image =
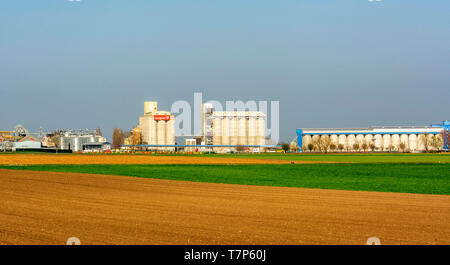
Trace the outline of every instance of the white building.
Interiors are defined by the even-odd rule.
[[[110,151],[111,149],[111,143],[107,142],[99,142],[97,143],[87,143],[82,145],[83,152],[87,153],[94,152],[103,152]]]
[[[164,147],[164,145],[175,145],[175,136],[174,132],[175,130],[174,121],[175,117],[170,112],[166,111],[159,111],[157,108],[157,102],[144,102],[144,115],[139,118],[139,126],[142,132],[142,140],[144,144],[149,145],[150,150],[151,149],[167,151],[173,151],[175,147]]]
[[[212,127],[213,135],[212,137],[213,145],[221,145],[225,147],[217,147],[218,151],[222,149],[235,149],[235,146],[241,145],[246,146],[253,146],[255,147],[247,147],[252,149],[253,151],[256,146],[262,146],[266,144],[265,141],[266,115],[261,112],[218,112],[213,112],[211,117],[212,121]],[[261,147],[258,151],[262,151]]]
[[[98,135],[96,131],[82,130],[78,132],[74,130],[68,130],[64,131],[61,131],[60,144],[60,150],[70,150],[74,152],[79,152],[83,151],[83,145],[90,143],[102,143],[106,142],[106,138],[102,137],[103,136]]]
[[[343,147],[343,151],[354,151],[355,144],[360,147],[364,144],[372,147],[373,151],[399,151],[403,145],[404,151],[417,152],[433,149],[430,145],[433,136],[441,137],[446,130],[448,133],[448,122],[445,122],[441,125],[434,125],[422,127],[379,127],[356,129],[297,129],[298,144],[303,150],[307,150],[309,145],[318,141],[323,137],[328,137],[332,145]],[[447,146],[447,143],[442,138],[442,143],[444,150]]]
[[[29,135],[25,137],[16,142],[14,142],[14,146],[16,150],[19,149],[41,149],[41,142],[37,137],[30,135]]]

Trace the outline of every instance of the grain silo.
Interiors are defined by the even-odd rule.
[[[211,117],[213,126],[213,141],[214,145],[224,145],[221,147],[215,147],[216,151],[235,150],[237,146],[241,145],[244,146],[248,146],[262,151],[261,145],[265,145],[265,114],[261,112],[213,112]]]
[[[167,147],[164,145],[175,145],[174,124],[174,115],[167,111],[158,111],[157,106],[157,102],[144,102],[144,115],[140,117],[140,121],[139,126],[142,132],[143,143],[149,145],[150,149],[166,151],[173,151],[175,147]]]

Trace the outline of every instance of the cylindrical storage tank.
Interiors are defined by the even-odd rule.
[[[386,134],[384,135],[383,136],[383,143],[384,151],[386,151],[390,150],[391,142],[391,136],[387,134]]]
[[[432,147],[433,137],[435,135],[431,134],[426,134],[426,136],[428,139],[428,150],[432,150],[434,148]]]
[[[339,149],[339,145],[343,145],[344,149],[342,150],[347,150],[347,136],[345,135],[339,135],[338,140],[338,147]]]
[[[328,142],[330,144],[327,146],[322,145],[321,148],[324,148],[320,151],[324,152],[328,152],[330,149],[331,142],[330,137],[329,135],[325,134],[323,135],[321,135],[320,138],[321,144],[323,140],[323,144],[324,143]],[[326,150],[324,149],[327,148]]]
[[[230,132],[230,144],[233,145],[237,145],[237,117],[233,116],[231,116],[230,118],[229,116]]]
[[[383,138],[381,134],[377,134],[374,136],[374,140],[375,148],[378,150],[382,150],[383,142]]]
[[[360,134],[359,133],[356,137],[356,141],[355,139],[356,142],[359,146],[362,151],[363,147],[362,147],[364,143],[364,135]]]
[[[247,145],[250,144],[249,129],[249,116],[245,116],[244,118],[245,130],[245,142]]]
[[[399,147],[402,142],[404,144],[406,149],[410,148],[409,147],[409,139],[407,134],[403,134],[400,136],[400,140]],[[402,150],[405,151],[407,150]]]
[[[444,141],[443,134],[433,134],[432,137],[437,137],[435,138],[440,139],[440,143],[441,143],[439,147],[437,147],[437,150],[434,146],[432,149],[436,151],[442,150],[444,145]]]
[[[410,134],[409,137],[409,148],[411,152],[415,152],[417,149],[417,138],[416,134]]]
[[[145,114],[152,113],[156,112],[157,110],[157,102],[144,102],[144,112]]]
[[[173,145],[175,144],[174,127],[174,123],[172,118],[171,120],[167,121],[165,121],[165,134],[166,132],[165,139],[165,144],[168,145]],[[165,148],[169,151],[173,151],[174,149],[174,147],[167,147],[169,148]]]
[[[222,143],[222,120],[219,118],[221,117],[214,117],[213,122],[213,144],[216,145],[221,145]]]
[[[257,145],[257,124],[256,119],[254,116],[250,116],[248,121],[249,139],[249,144],[252,145]]]
[[[335,145],[336,149],[337,148],[338,142],[338,136],[336,135],[332,135],[330,136],[331,142],[331,144]]]
[[[342,151],[346,151],[348,150],[347,141],[347,135],[343,134],[341,134],[340,136],[339,134],[338,143],[338,148],[339,150],[339,145],[342,145],[343,148]],[[340,149],[339,151],[341,151]]]
[[[160,145],[164,145],[166,141],[165,136],[166,136],[165,131],[166,127],[165,125],[165,121],[158,121],[157,124],[157,144]],[[161,147],[158,147],[158,150],[162,150],[165,148]]]
[[[427,139],[423,139],[427,136],[424,134],[420,134],[416,136],[416,149],[417,151],[421,151],[425,150],[425,146]]]
[[[311,142],[313,145],[313,151],[318,151],[320,146],[319,145],[320,135],[312,135],[311,138]]]
[[[237,136],[238,144],[240,145],[244,145],[248,144],[248,142],[246,138],[246,126],[247,120],[245,116],[240,116],[238,117],[237,118],[237,125],[238,123],[237,132]]]
[[[155,145],[156,143],[157,145],[157,123],[152,116],[149,120],[149,135],[150,139],[149,144]]]
[[[426,151],[432,149],[431,143],[432,141],[432,134],[425,134],[425,133],[418,136],[418,141],[417,145],[418,147],[418,151]]]
[[[369,134],[368,134],[366,135],[365,136],[365,142],[368,146],[368,148],[372,151],[375,151],[373,150],[372,150],[372,146],[374,143],[373,135]]]
[[[391,145],[392,145],[394,150],[398,150],[400,143],[400,136],[398,134],[394,134],[393,136],[392,134],[391,141]]]
[[[229,145],[230,143],[230,119],[228,116],[224,116],[222,122],[222,144],[225,145]]]
[[[71,149],[75,152],[81,151],[78,149],[79,141],[80,143],[80,139],[79,137],[75,137],[73,142],[73,146],[70,147],[70,149]]]
[[[310,151],[308,147],[308,146],[312,141],[312,139],[310,135],[305,135],[303,136],[302,137],[302,146],[303,150],[307,150]]]
[[[353,146],[356,142],[356,136],[353,134],[351,134],[347,136],[347,145],[349,149],[349,150],[353,150],[354,149]]]
[[[265,126],[266,126],[265,122],[265,118],[263,117],[258,117],[257,120],[257,144],[260,145],[265,145]]]

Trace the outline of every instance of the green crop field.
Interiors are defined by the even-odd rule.
[[[243,158],[266,159],[276,159],[296,161],[328,161],[341,162],[364,163],[450,163],[450,154],[440,153],[421,153],[417,154],[403,153],[336,153],[329,154],[311,153],[294,153],[290,154],[276,153],[265,153],[263,154],[226,154],[204,155],[202,156],[230,157],[228,158]]]
[[[272,165],[44,165],[22,166],[1,166],[1,168],[24,170],[68,172],[86,173],[129,176],[138,177],[203,182],[237,184],[311,188],[374,191],[434,194],[443,194],[450,195],[450,164],[440,163],[423,163],[409,164],[401,163],[367,164],[306,164]]]

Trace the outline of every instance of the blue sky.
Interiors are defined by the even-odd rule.
[[[0,10],[0,130],[10,129],[17,124],[22,124],[32,131],[37,131],[41,125],[48,130],[59,128],[89,128],[102,127],[105,135],[111,135],[113,127],[129,129],[136,125],[143,110],[143,100],[157,100],[161,109],[168,109],[175,100],[193,101],[193,92],[202,92],[205,100],[280,100],[281,124],[281,139],[288,141],[294,138],[296,127],[365,127],[373,125],[424,125],[450,118],[450,0],[385,0],[378,2],[359,0],[272,1],[262,0],[227,0],[155,1],[83,0],[79,2],[69,2],[65,0],[15,1],[2,0]]]

